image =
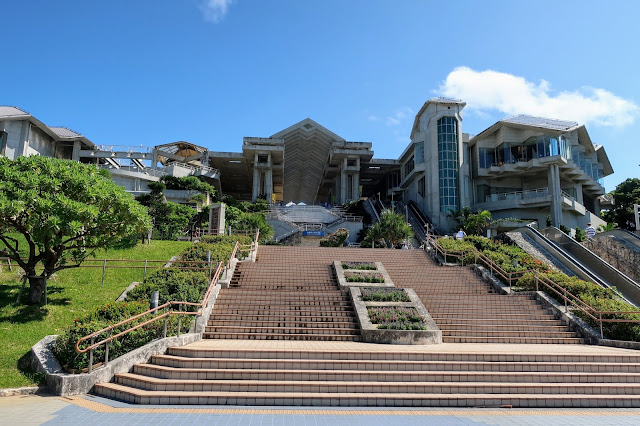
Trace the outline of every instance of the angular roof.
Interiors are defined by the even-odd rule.
[[[518,124],[535,127],[543,128],[560,131],[567,131],[574,127],[578,126],[577,122],[559,120],[521,114],[506,118],[500,121],[514,124]]]
[[[27,112],[19,108],[12,106],[0,106],[0,118],[7,117],[18,117],[20,116],[27,117],[31,115]]]
[[[54,127],[49,126],[49,127],[58,137],[63,138],[81,138],[83,135],[69,128],[65,127],[54,126]]]

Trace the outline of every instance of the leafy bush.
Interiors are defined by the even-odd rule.
[[[89,315],[75,320],[71,327],[65,330],[58,336],[52,349],[54,354],[66,371],[77,370],[88,367],[89,353],[77,353],[75,349],[76,343],[80,338],[111,325],[144,312],[149,309],[149,302],[144,300],[134,302],[110,304],[98,309]],[[126,334],[110,342],[109,358],[114,359],[153,340],[162,336],[164,324],[164,320],[158,320]],[[110,332],[114,335],[149,319],[149,316],[145,316],[124,325],[115,328]],[[94,351],[94,363],[104,362],[106,346],[100,345]],[[168,333],[177,333],[177,317],[171,316],[167,319],[168,327]],[[189,321],[183,321],[182,331],[186,332],[189,327]],[[81,343],[81,348],[88,346],[91,340]],[[104,339],[107,335],[101,334],[96,341]]]
[[[211,185],[194,176],[182,177],[176,177],[168,175],[160,177],[160,182],[165,183],[166,189],[175,190],[189,190],[212,194],[212,196],[215,192],[215,188]]]
[[[208,274],[200,271],[191,271],[172,268],[163,268],[151,273],[142,284],[139,285],[127,293],[126,301],[150,300],[152,291],[159,291],[159,304],[161,305],[170,301],[184,301],[194,303],[200,302],[204,293],[209,283]]]
[[[426,325],[423,321],[422,318],[414,308],[398,307],[371,307],[367,309],[372,324],[377,324],[379,329],[412,330],[426,330]]]
[[[384,279],[382,275],[377,273],[345,273],[345,278],[347,282],[356,282],[377,283],[384,283]]]
[[[563,273],[559,272],[548,272],[543,275],[565,289],[571,294],[577,297],[589,296],[601,299],[615,299],[619,297],[615,290],[604,288],[597,284],[582,280],[576,277],[570,277]],[[518,280],[517,285],[523,290],[531,291],[536,289],[536,279],[534,273],[527,273]],[[543,285],[539,285],[539,290],[546,292],[555,299],[559,301],[564,300],[556,292]]]
[[[603,322],[603,331],[605,338],[617,340],[640,341],[640,323],[618,322]],[[586,303],[598,311],[617,311],[621,312],[628,311],[637,311],[637,307],[624,301],[605,298],[600,298],[586,294],[580,298]],[[636,314],[621,314],[609,314],[603,315],[603,319],[632,320],[640,320],[640,315]],[[573,312],[594,328],[599,328],[599,323],[578,309]]]
[[[349,236],[349,231],[344,228],[340,228],[327,237],[320,240],[320,247],[341,247]]]
[[[410,302],[411,299],[407,293],[401,289],[383,288],[363,288],[361,291],[363,301],[372,301],[395,302]]]

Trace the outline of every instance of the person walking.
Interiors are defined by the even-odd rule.
[[[585,232],[586,236],[590,239],[594,237],[596,233],[595,229],[593,228],[591,223],[587,223],[587,227],[585,228]]]

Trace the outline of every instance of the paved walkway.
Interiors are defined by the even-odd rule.
[[[167,425],[171,424],[204,425],[366,425],[402,426],[411,425],[595,425],[636,425],[640,423],[640,409],[560,409],[556,410],[542,409],[410,409],[346,408],[248,407],[137,406],[92,396],[70,397],[33,396],[0,397],[0,425],[77,425],[81,424],[100,425]]]
[[[392,345],[356,342],[296,341],[261,340],[242,340],[204,339],[184,346],[186,348],[218,349],[231,350],[252,350],[319,351],[376,353],[385,352],[427,352],[437,353],[520,354],[534,355],[538,354],[551,355],[626,355],[637,357],[639,352],[636,350],[590,345],[542,344],[500,344],[478,343],[445,343],[434,345]]]

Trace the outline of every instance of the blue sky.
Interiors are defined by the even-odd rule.
[[[219,151],[240,151],[243,136],[269,136],[309,116],[349,141],[372,141],[377,158],[396,158],[407,145],[414,115],[428,98],[439,95],[455,96],[467,101],[462,131],[477,134],[504,116],[525,113],[584,122],[594,142],[605,146],[616,173],[604,180],[607,191],[626,178],[640,176],[640,83],[639,78],[640,2],[562,1],[508,1],[254,0],[190,0],[30,1],[6,0],[2,4],[3,32],[0,104],[19,106],[49,125],[66,125],[99,144],[152,146],[183,139]]]

